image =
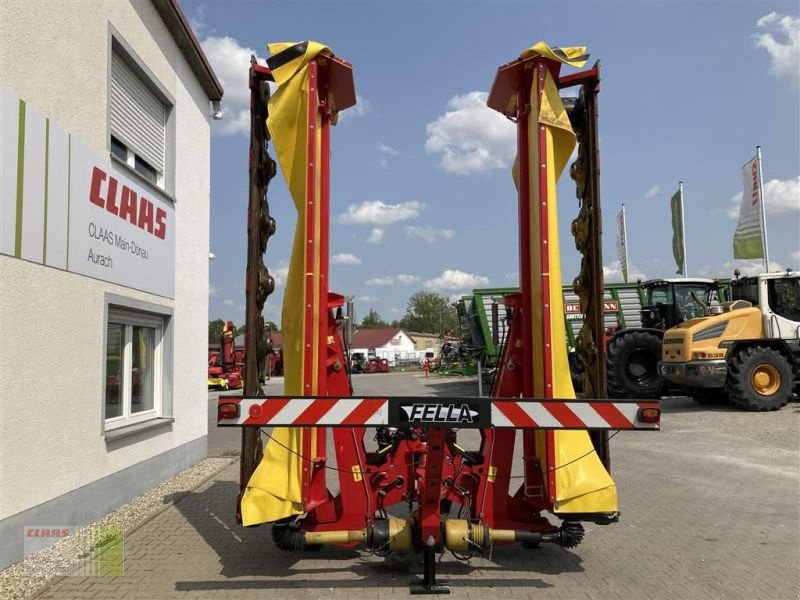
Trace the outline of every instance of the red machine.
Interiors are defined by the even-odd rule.
[[[235,348],[235,328],[232,321],[227,321],[220,336],[220,351],[211,353],[209,357],[208,378],[208,384],[209,388],[228,389],[237,389],[243,386],[244,352]]]
[[[422,552],[425,576],[412,587],[412,593],[448,593],[447,585],[435,578],[435,554],[448,549],[461,557],[489,552],[493,545],[552,542],[568,548],[578,545],[583,537],[582,520],[605,524],[618,519],[617,510],[581,513],[566,509],[556,472],[597,452],[608,468],[607,431],[625,429],[656,430],[660,425],[659,402],[558,399],[554,387],[549,320],[548,243],[553,239],[548,229],[547,128],[528,121],[533,110],[544,106],[548,80],[560,87],[579,85],[587,97],[584,118],[596,120],[597,68],[561,78],[557,47],[549,55],[531,53],[500,68],[488,103],[517,122],[520,273],[539,273],[537,282],[522,276],[522,289],[505,301],[514,312],[493,398],[369,397],[352,398],[340,335],[342,296],[328,291],[328,163],[331,110],[353,104],[351,65],[326,52],[308,62],[309,81],[318,83],[307,88],[309,117],[321,124],[321,139],[315,127],[308,127],[307,145],[311,149],[321,140],[320,160],[306,164],[309,183],[306,203],[320,203],[321,222],[307,224],[308,256],[319,250],[318,281],[304,291],[306,335],[318,335],[323,353],[312,354],[312,338],[306,338],[302,378],[304,389],[316,389],[316,393],[270,397],[247,391],[244,397],[220,397],[217,424],[245,428],[240,486],[244,494],[260,456],[252,453],[253,433],[268,427],[291,427],[302,451],[290,455],[297,464],[301,503],[294,515],[272,523],[272,537],[279,548],[293,552],[321,544],[364,545],[381,555],[400,550]],[[587,453],[566,462],[556,435],[574,431],[594,431]],[[264,111],[264,81],[271,78],[270,69],[254,64],[251,68],[252,111]],[[580,139],[587,166],[597,170],[596,137]],[[523,474],[513,475],[511,457],[515,456],[516,429],[522,429]],[[480,443],[471,450],[463,439],[468,430],[475,430]],[[327,435],[332,435],[336,467],[330,465]],[[601,308],[594,333],[596,341],[603,337]],[[409,517],[389,516],[395,505],[407,510]],[[546,511],[563,519],[562,525],[553,525],[544,515]],[[365,439],[374,435],[378,448],[368,451]],[[328,477],[338,478],[338,492],[332,492]],[[539,144],[535,159],[530,156],[531,144]],[[451,517],[451,508],[460,507],[457,518]],[[296,57],[305,50],[290,46]],[[594,350],[602,356],[602,340]],[[595,360],[588,369],[604,362]]]
[[[367,363],[367,373],[388,373],[390,369],[388,359],[383,358],[371,357]]]

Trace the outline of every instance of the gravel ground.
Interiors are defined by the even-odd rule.
[[[121,527],[125,533],[130,533],[230,464],[234,459],[221,457],[206,459],[189,468],[102,518],[87,526],[87,528],[101,525]],[[76,567],[82,548],[82,537],[79,532],[29,556],[24,560],[0,572],[0,597],[4,600],[21,600],[32,597],[46,585],[58,577],[62,577]]]

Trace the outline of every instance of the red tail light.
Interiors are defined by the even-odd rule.
[[[638,420],[642,422],[651,424],[660,422],[660,408],[640,408],[638,412]]]
[[[218,405],[218,420],[227,419],[231,419],[238,418],[240,414],[239,407],[239,403],[226,403]]]

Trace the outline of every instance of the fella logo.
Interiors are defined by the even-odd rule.
[[[478,415],[478,411],[473,409],[467,404],[448,404],[421,403],[410,405],[401,405],[401,410],[405,413],[408,423],[439,423],[472,424]]]

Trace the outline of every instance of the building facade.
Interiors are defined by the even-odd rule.
[[[437,334],[417,332],[409,332],[415,343],[415,350],[419,352],[433,352],[435,357],[438,357],[440,353],[443,340],[442,336]]]
[[[0,4],[0,94],[2,129],[0,144],[0,354],[0,541],[0,568],[22,559],[24,527],[86,524],[205,457],[207,444],[206,372],[210,177],[210,106],[222,97],[222,89],[175,0],[39,3],[10,0]]]
[[[416,362],[419,358],[419,353],[415,352],[415,340],[401,328],[389,328],[359,329],[353,336],[350,351],[351,355],[361,352],[366,358],[373,357],[387,359],[391,367],[406,362]]]

